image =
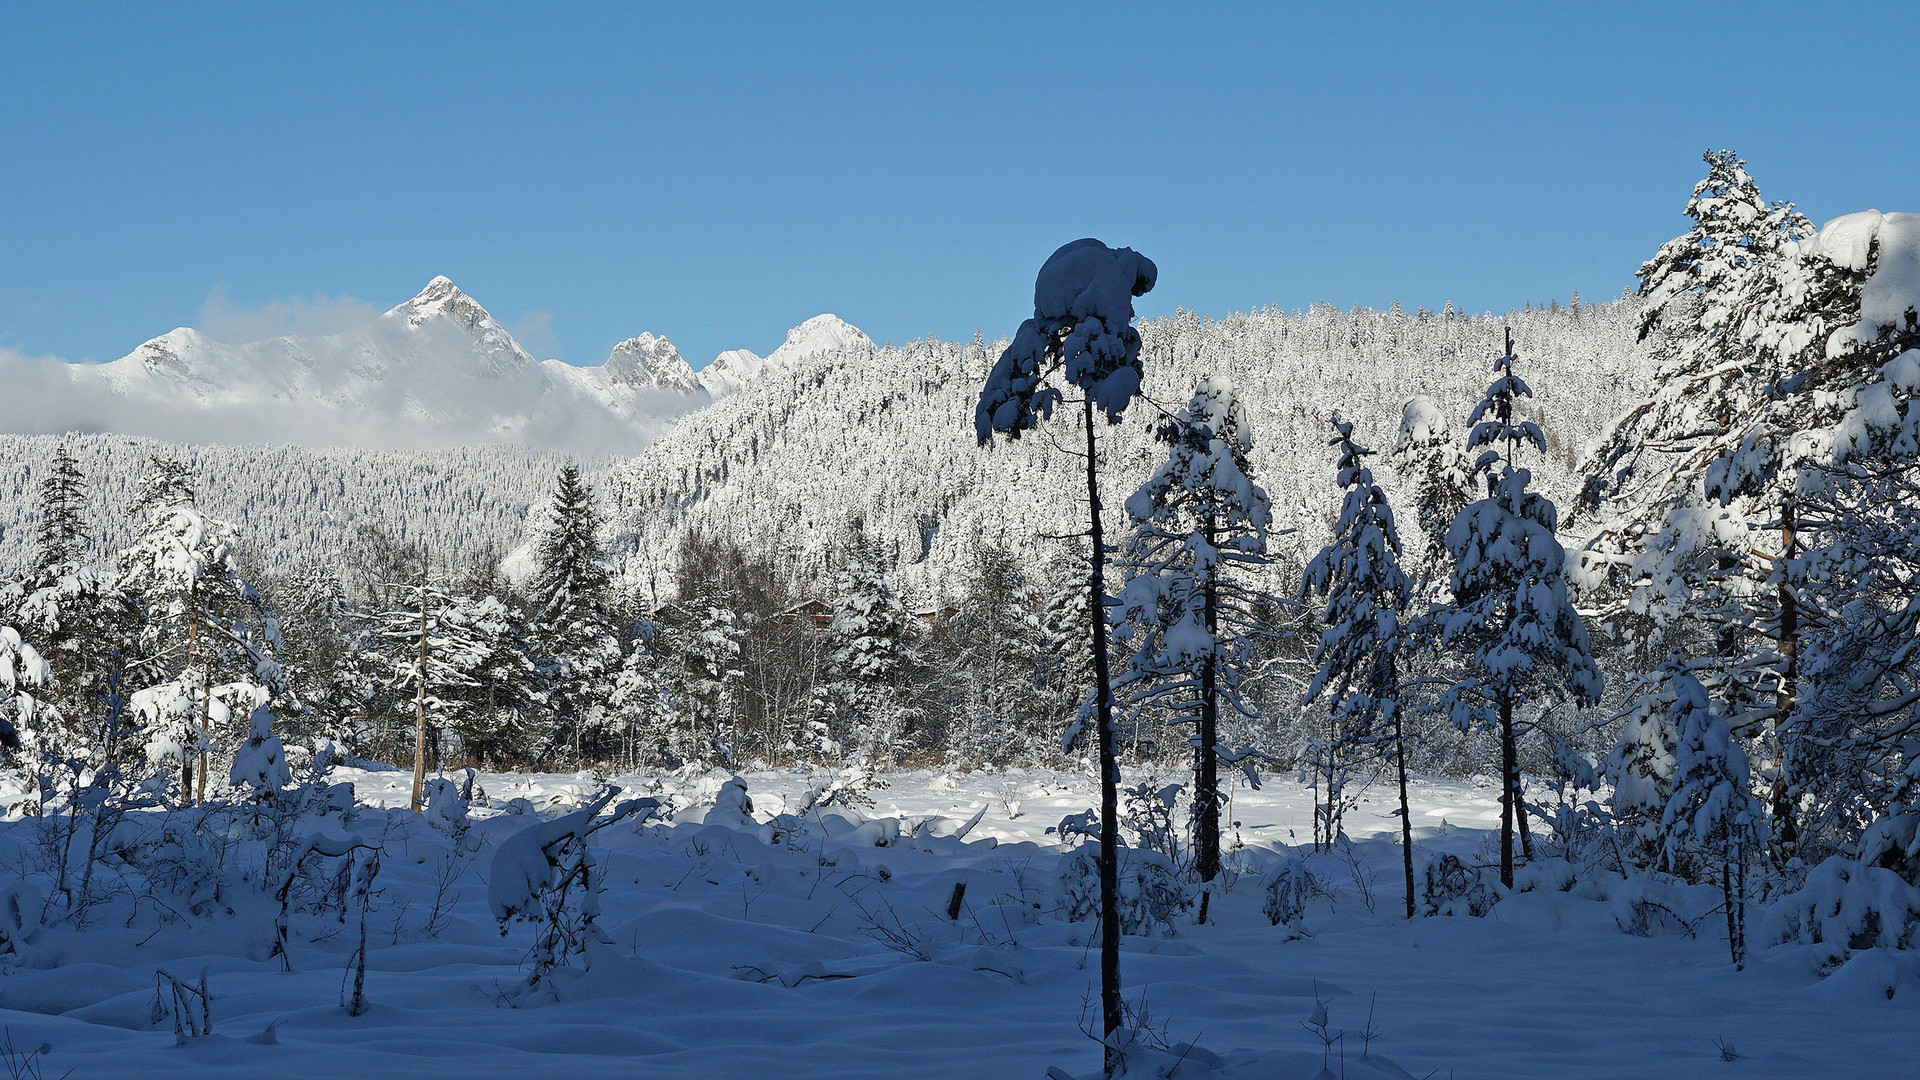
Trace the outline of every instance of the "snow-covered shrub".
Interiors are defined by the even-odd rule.
[[[273,732],[273,716],[265,705],[261,704],[252,710],[249,720],[249,735],[247,740],[236,752],[230,772],[230,781],[234,787],[245,791],[257,802],[275,797],[292,782],[292,776],[281,741]]]
[[[1098,841],[1100,833],[1100,823],[1098,811],[1091,809],[1064,817],[1058,826],[1048,831],[1057,834],[1061,846],[1069,846],[1080,840]]]
[[[1430,916],[1440,915],[1482,917],[1489,913],[1498,899],[1498,893],[1485,881],[1480,869],[1468,865],[1453,854],[1439,854],[1426,861],[1421,874],[1421,895],[1423,914]]]
[[[179,815],[163,824],[157,841],[150,842],[135,858],[151,895],[165,899],[167,908],[183,913],[204,914],[221,889],[226,850],[223,840],[208,829],[205,814]]]
[[[1125,933],[1145,934],[1162,925],[1171,934],[1174,919],[1192,906],[1193,896],[1178,879],[1170,861],[1161,853],[1133,848],[1121,848],[1119,854],[1117,899],[1120,925]],[[1070,922],[1097,919],[1100,911],[1098,860],[1100,845],[1091,841],[1061,859],[1058,881],[1059,910]]]
[[[461,786],[448,778],[433,778],[425,782],[424,793],[426,804],[425,816],[429,825],[437,831],[457,840],[464,835],[470,825],[468,801],[462,797]]]
[[[1304,861],[1296,856],[1287,856],[1267,876],[1263,886],[1264,895],[1263,912],[1274,926],[1285,925],[1294,936],[1301,934],[1306,904],[1318,886]]]
[[[1175,870],[1183,869],[1189,855],[1181,841],[1181,831],[1175,823],[1175,807],[1184,788],[1183,784],[1161,785],[1150,779],[1122,790],[1121,826],[1133,834],[1136,847],[1164,855]]]
[[[746,784],[739,776],[733,776],[726,781],[715,795],[714,803],[707,811],[704,821],[709,825],[721,825],[736,829],[755,829],[759,824],[753,816],[753,803],[747,792]]]
[[[804,816],[818,808],[833,806],[846,807],[871,807],[874,803],[869,791],[889,787],[889,782],[885,778],[875,775],[864,760],[856,760],[844,768],[829,767],[817,770],[809,777],[807,790],[801,797],[798,804],[791,812],[796,816]]]
[[[1701,906],[1689,903],[1686,896],[1687,887],[1677,878],[1667,873],[1653,872],[1633,875],[1611,896],[1615,922],[1622,932],[1638,937],[1696,936],[1701,920],[1699,916],[1689,918],[1686,913]]]
[[[599,814],[620,792],[611,787],[580,810],[547,822],[536,822],[505,839],[494,853],[488,885],[489,904],[504,937],[513,922],[525,920],[539,924],[529,956],[531,968],[525,990],[549,984],[552,971],[578,960],[584,968],[590,963],[590,946],[608,943],[596,922],[599,913],[597,865],[587,845],[592,834],[637,812],[650,810],[658,804],[652,799],[624,800],[605,816]]]
[[[1837,856],[1820,863],[1809,873],[1801,888],[1772,904],[1762,924],[1761,945],[1800,943],[1827,946],[1824,967],[1844,963],[1850,951],[1875,948],[1912,949],[1920,935],[1920,891],[1893,871]]]
[[[1550,831],[1544,836],[1535,838],[1539,852],[1543,857],[1563,859],[1573,867],[1578,878],[1598,872],[1623,873],[1621,840],[1610,813],[1596,801],[1589,800],[1577,804],[1562,802],[1552,807],[1553,814]]]

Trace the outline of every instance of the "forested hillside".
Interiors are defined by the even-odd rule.
[[[896,585],[928,604],[953,597],[976,545],[1001,546],[1036,564],[1065,549],[1059,540],[1082,514],[1077,463],[1042,438],[979,448],[970,422],[974,400],[1000,345],[927,341],[825,354],[682,419],[644,453],[610,469],[616,555],[625,556],[627,585],[642,602],[667,595],[678,541],[691,534],[725,538],[790,574],[802,589],[823,588],[855,521],[898,574]],[[1323,544],[1334,508],[1329,420],[1336,412],[1355,424],[1357,438],[1383,452],[1392,448],[1405,402],[1424,392],[1460,427],[1485,387],[1506,326],[1511,326],[1552,452],[1536,466],[1548,490],[1561,498],[1579,490],[1573,471],[1581,451],[1649,382],[1648,364],[1634,346],[1637,300],[1484,315],[1314,307],[1302,313],[1268,309],[1216,319],[1182,313],[1141,325],[1147,398],[1106,441],[1103,468],[1113,529],[1120,525],[1120,501],[1146,478],[1158,453],[1152,431],[1208,374],[1232,377],[1251,419],[1254,475],[1272,494],[1277,528],[1298,530],[1277,543],[1297,561]],[[1065,417],[1055,433],[1073,430]]]
[[[563,453],[505,444],[435,450],[310,449],[290,446],[181,445],[115,434],[77,433],[64,436],[0,434],[0,575],[17,576],[34,558],[32,537],[39,520],[35,500],[56,446],[67,445],[85,479],[85,512],[93,530],[95,558],[107,559],[131,541],[142,522],[131,512],[140,483],[156,453],[181,459],[199,478],[198,497],[208,512],[235,525],[246,557],[254,565],[279,574],[310,564],[338,568],[351,539],[364,527],[376,528],[402,543],[415,544],[454,565],[490,551],[502,555],[521,539],[530,506],[547,496]]]

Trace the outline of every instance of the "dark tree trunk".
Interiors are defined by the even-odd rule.
[[[1515,797],[1517,765],[1517,753],[1513,731],[1511,694],[1502,691],[1498,703],[1502,758],[1503,789],[1501,799],[1501,883],[1510,890],[1514,882],[1514,855]]]
[[[1411,920],[1416,914],[1416,886],[1407,774],[1405,737],[1401,712],[1397,699],[1388,704],[1393,713],[1394,737],[1400,813],[1402,828],[1403,863],[1407,918]]]
[[[1219,793],[1217,742],[1218,736],[1218,693],[1216,665],[1219,652],[1216,639],[1215,649],[1202,666],[1197,753],[1197,774],[1193,805],[1195,825],[1196,872],[1202,882],[1211,882],[1219,873],[1221,866],[1221,801]],[[1210,638],[1218,633],[1218,586],[1214,574],[1210,573],[1203,585],[1204,619]],[[1216,542],[1216,529],[1210,514],[1205,528],[1209,546]]]
[[[1791,857],[1797,844],[1798,831],[1792,798],[1792,786],[1788,775],[1787,748],[1780,734],[1795,708],[1798,676],[1798,616],[1796,595],[1784,572],[1778,590],[1780,609],[1777,644],[1782,659],[1781,678],[1774,721],[1776,747],[1779,755],[1779,772],[1770,792],[1770,806],[1777,859],[1782,862]],[[1781,548],[1779,560],[1782,565],[1796,554],[1796,513],[1793,499],[1789,497],[1783,503],[1781,513]]]
[[[1123,1024],[1119,965],[1120,929],[1117,898],[1118,820],[1116,739],[1109,674],[1104,582],[1105,552],[1098,485],[1094,410],[1090,396],[1083,399],[1091,552],[1089,583],[1090,632],[1095,679],[1097,738],[1101,784],[1100,852],[1098,869],[1100,896],[1102,1031],[1109,1037]],[[1106,1075],[1115,1076],[1122,1066],[1119,1053],[1109,1044],[1103,1055]]]

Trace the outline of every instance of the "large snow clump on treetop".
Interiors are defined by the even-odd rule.
[[[1843,268],[1859,272],[1873,271],[1862,289],[1860,300],[1862,321],[1852,331],[1863,341],[1871,341],[1883,326],[1897,329],[1905,324],[1908,311],[1920,308],[1920,213],[1883,213],[1870,210],[1841,216],[1823,225],[1815,236],[1800,244],[1804,253],[1821,255]]]
[[[997,431],[1015,437],[1049,415],[1062,396],[1058,389],[1041,385],[1052,364],[1062,364],[1067,380],[1080,388],[1116,422],[1140,387],[1139,336],[1133,325],[1133,299],[1153,289],[1158,272],[1153,262],[1129,248],[1112,249],[1097,239],[1085,238],[1060,247],[1043,265],[1035,282],[1035,316],[1024,322],[989,376],[976,411],[976,434],[983,444]]]

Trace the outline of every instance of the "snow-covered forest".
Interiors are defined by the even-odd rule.
[[[114,434],[0,435],[0,1014],[11,1075],[250,1075],[293,1056],[383,1076],[396,1055],[468,1056],[475,1075],[518,1075],[571,1039],[581,1075],[760,1075],[808,1040],[831,1039],[849,1075],[1370,1076],[1911,1075],[1912,1049],[1894,1035],[1920,991],[1920,685],[1920,215],[1862,212],[1819,226],[1761,191],[1735,154],[1714,151],[1685,208],[1692,228],[1648,255],[1634,294],[1491,314],[1328,308],[1134,320],[1158,270],[1143,254],[1078,240],[1039,269],[1032,320],[991,340],[877,345],[834,319],[824,346],[791,349],[695,401],[638,455],[583,461],[538,445],[383,451],[168,443]],[[1483,1010],[1461,1018],[1456,968],[1482,964]],[[492,349],[526,355],[476,304]],[[1604,1034],[1631,1011],[1645,1030]]]

